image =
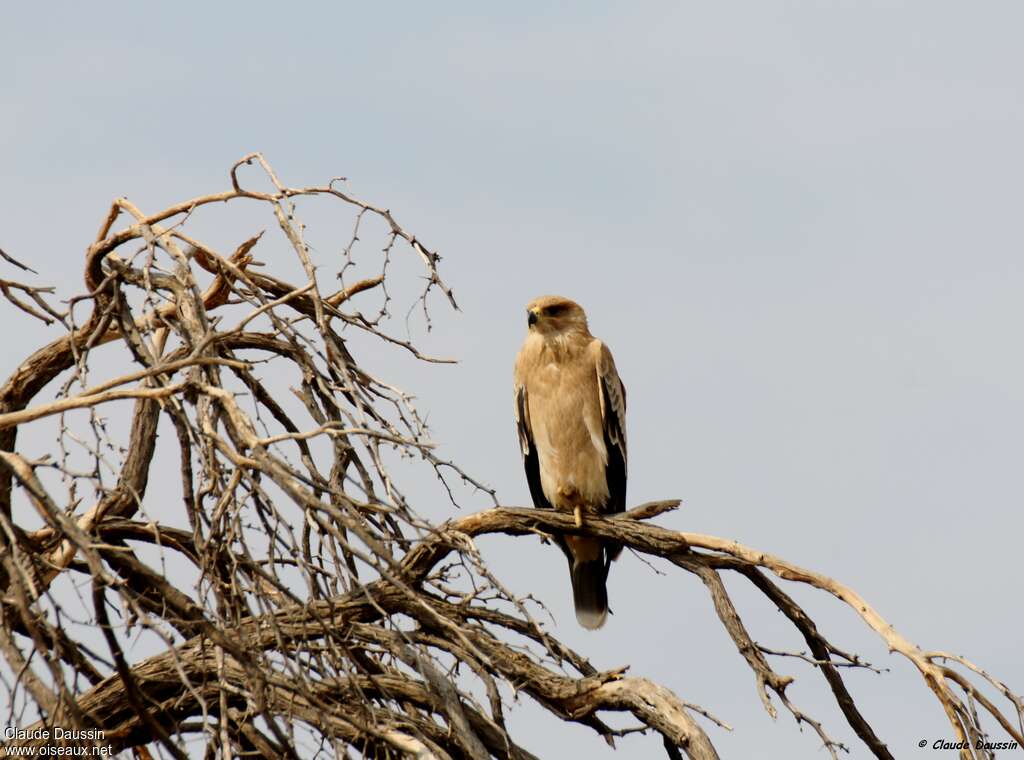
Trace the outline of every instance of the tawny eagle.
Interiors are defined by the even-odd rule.
[[[575,513],[577,525],[581,525],[584,514],[605,515],[625,510],[627,461],[625,428],[626,394],[608,347],[589,332],[586,314],[576,302],[560,296],[543,296],[528,304],[528,333],[515,362],[514,381],[515,416],[521,450],[534,507]],[[554,537],[568,560],[577,619],[584,628],[597,629],[605,623],[608,611],[606,580],[610,564],[619,554],[622,546],[603,539],[558,534]]]

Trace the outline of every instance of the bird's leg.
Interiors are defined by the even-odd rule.
[[[583,500],[574,486],[567,486],[559,487],[558,492],[558,496],[560,501],[559,508],[563,509],[567,506],[571,506],[573,511],[576,527],[581,528],[583,524],[582,508],[583,504]]]

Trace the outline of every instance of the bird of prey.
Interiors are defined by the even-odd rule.
[[[608,347],[589,332],[586,313],[575,301],[559,296],[543,296],[528,304],[528,333],[515,362],[514,381],[515,419],[530,492],[535,507],[575,513],[576,524],[581,527],[584,514],[604,515],[625,510],[627,460],[625,426],[626,394]],[[554,537],[568,560],[577,620],[585,629],[599,629],[605,622],[608,610],[606,579],[610,564],[621,552],[621,545],[604,539],[558,534]]]

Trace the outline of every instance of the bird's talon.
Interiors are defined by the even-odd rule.
[[[577,528],[581,528],[583,524],[582,515],[582,510],[580,506],[575,506],[574,511],[575,523]]]

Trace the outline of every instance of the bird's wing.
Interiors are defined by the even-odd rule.
[[[608,513],[622,512],[625,508],[626,499],[627,453],[625,417],[626,413],[626,391],[617,371],[610,350],[597,340],[598,346],[596,368],[599,390],[599,399],[602,418],[605,446],[607,451],[606,476],[609,493],[609,498],[604,511]]]
[[[553,507],[544,494],[541,483],[539,458],[532,431],[529,412],[529,406],[526,385],[520,382],[517,376],[514,388],[514,400],[515,418],[518,436],[530,493],[535,507],[550,509]]]

